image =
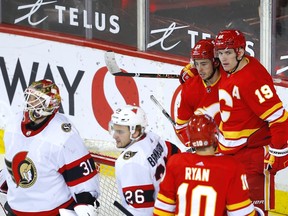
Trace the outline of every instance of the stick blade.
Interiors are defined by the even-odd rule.
[[[104,55],[105,62],[106,66],[111,74],[113,75],[117,73],[121,72],[121,70],[118,66],[115,58],[115,53],[112,51],[106,51]]]

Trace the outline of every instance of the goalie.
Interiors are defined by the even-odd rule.
[[[19,215],[40,216],[54,216],[58,215],[61,208],[61,215],[85,215],[96,216],[97,211],[99,192],[99,183],[98,174],[93,160],[73,124],[63,115],[57,112],[61,103],[61,99],[58,87],[50,80],[44,79],[31,84],[24,92],[25,104],[24,112],[17,115],[15,119],[8,124],[5,130],[4,136],[5,150],[5,165],[1,175],[4,175],[8,186],[7,197],[5,208],[9,216]]]

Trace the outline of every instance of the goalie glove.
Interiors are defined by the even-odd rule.
[[[97,216],[98,214],[97,206],[96,204],[93,206],[89,204],[79,204],[74,207],[74,211],[76,212],[77,216]]]
[[[194,68],[190,63],[188,64],[181,70],[179,78],[179,82],[182,84],[186,82],[188,79],[192,78],[197,75],[198,75],[198,72],[196,68]]]
[[[62,209],[64,208],[59,209],[60,216],[97,216],[98,214],[98,204],[97,206],[96,202],[94,206],[89,204],[79,204],[74,207],[74,211],[72,210],[66,209]]]

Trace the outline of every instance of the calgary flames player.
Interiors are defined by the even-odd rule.
[[[214,55],[214,40],[210,39],[202,39],[197,42],[191,51],[191,59],[193,62],[195,68],[190,70],[197,70],[199,75],[193,77],[188,79],[185,73],[185,84],[183,80],[182,83],[181,100],[177,111],[176,128],[175,126],[176,131],[179,135],[182,142],[187,146],[189,146],[189,141],[186,134],[186,128],[190,118],[194,113],[198,113],[207,114],[212,117],[213,117],[217,124],[221,123],[220,122],[220,114],[218,94],[218,85],[221,75],[219,70],[219,66],[220,62]],[[181,78],[183,73],[181,72]],[[196,74],[195,72],[192,74]]]
[[[153,211],[155,216],[170,215],[181,215],[185,216],[196,215],[194,216],[203,215],[216,216],[231,215],[252,216],[257,215],[254,206],[249,197],[249,190],[243,165],[234,158],[230,156],[215,156],[215,150],[218,142],[217,138],[219,133],[218,128],[214,120],[209,115],[193,115],[190,120],[187,127],[187,133],[192,147],[195,148],[195,153],[186,152],[174,155],[170,159],[167,164],[166,171],[163,179],[160,184],[160,190],[157,197]]]
[[[269,73],[256,58],[245,55],[246,40],[241,31],[231,29],[220,31],[215,40],[215,48],[222,66],[226,73],[223,75],[219,84],[219,94],[221,117],[219,144],[218,150],[224,154],[230,154],[238,160],[242,162],[245,167],[250,188],[251,194],[251,198],[255,206],[260,208],[261,215],[268,215],[268,210],[274,208],[274,175],[280,170],[288,166],[288,114],[278,96],[274,87],[273,81]]]
[[[69,213],[76,215],[97,215],[97,209],[98,204],[97,199],[99,195],[99,181],[94,162],[73,124],[62,114],[58,113],[61,100],[58,87],[50,80],[45,79],[34,82],[24,91],[25,101],[25,106],[24,113],[19,113],[14,120],[9,123],[5,129],[4,139],[5,147],[5,166],[3,172],[8,186],[7,197],[5,208],[9,216],[17,215],[28,216],[54,216],[59,215],[59,209],[62,215],[69,215]]]

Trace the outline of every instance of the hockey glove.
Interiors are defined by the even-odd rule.
[[[74,207],[74,211],[76,212],[78,216],[97,216],[98,214],[97,206],[96,204],[93,206],[89,204],[88,205],[86,204],[79,204]]]
[[[275,156],[273,155],[268,151],[267,150],[267,146],[265,146],[264,166],[265,169],[270,171],[270,173],[275,174],[279,171],[287,167],[288,167],[288,154],[279,156]]]
[[[179,82],[182,84],[186,82],[189,79],[199,74],[198,73],[198,72],[196,68],[192,67],[192,66],[190,63],[188,64],[181,70],[179,78]]]
[[[279,157],[275,157],[275,161],[270,172],[275,173],[275,174],[279,171],[286,168],[287,166],[288,168],[288,155],[284,155],[286,156]]]
[[[177,130],[176,131],[177,134],[182,143],[187,147],[190,147],[190,141],[187,134],[187,126],[183,127],[181,129]]]
[[[272,168],[275,161],[275,156],[270,154],[268,151],[264,156],[264,169],[270,171]]]

